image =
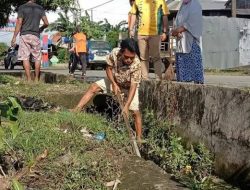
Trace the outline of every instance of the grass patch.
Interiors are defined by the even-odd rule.
[[[10,96],[20,97],[21,96],[26,96],[39,98],[46,101],[46,98],[50,97],[54,97],[55,98],[60,95],[67,95],[82,94],[89,86],[89,84],[80,82],[74,79],[70,79],[68,80],[64,83],[51,84],[47,84],[42,82],[36,83],[28,83],[24,80],[10,76],[6,75],[1,75],[0,78],[0,99],[4,99]]]
[[[12,76],[6,75],[0,75],[0,85],[3,84],[11,84],[11,85],[17,82],[19,80],[17,78]]]
[[[119,132],[113,128],[103,119],[99,116],[84,114],[78,114],[67,112],[52,113],[36,112],[24,112],[19,115],[17,123],[18,129],[14,138],[9,122],[2,122],[2,135],[4,140],[0,150],[0,156],[4,161],[5,172],[8,174],[16,172],[15,163],[19,162],[22,167],[33,165],[37,156],[46,150],[48,151],[48,156],[45,160],[38,163],[29,176],[25,176],[19,181],[27,186],[25,187],[44,189],[105,189],[104,183],[116,179],[120,173],[118,161],[120,155],[126,155],[131,151],[128,147],[128,139],[124,132]],[[101,131],[106,134],[106,140],[100,141],[84,137],[80,130],[85,128],[93,135]],[[14,159],[14,162],[8,163],[8,158]]]
[[[231,75],[236,76],[250,76],[250,69],[205,69],[205,73],[208,75],[226,75],[224,76],[228,75],[233,76]]]

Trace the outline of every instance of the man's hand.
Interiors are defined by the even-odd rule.
[[[122,113],[126,115],[128,118],[129,114],[129,107],[126,103],[122,111]]]
[[[175,30],[172,30],[172,36],[177,37],[178,35],[179,34],[177,29],[173,29]]]
[[[117,95],[119,91],[120,94],[121,91],[118,85],[114,82],[113,84],[112,82],[112,91],[115,93],[113,94]]]
[[[173,30],[172,31],[172,35],[179,38],[180,37],[182,37],[182,33],[186,31],[187,31],[185,27],[181,26]]]
[[[167,34],[165,33],[164,32],[161,36],[161,41],[165,41],[167,38]]]
[[[130,29],[129,34],[130,38],[134,38],[135,37],[135,33],[134,30]]]
[[[74,46],[73,48],[69,49],[69,52],[74,52],[75,50]]]
[[[11,45],[13,48],[16,44],[16,37],[13,36],[11,43]]]

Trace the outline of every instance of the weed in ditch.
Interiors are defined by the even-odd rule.
[[[211,153],[208,150],[203,144],[185,146],[183,139],[175,132],[175,126],[170,124],[166,121],[160,120],[156,120],[153,111],[145,110],[143,115],[144,127],[144,138],[147,140],[143,147],[143,154],[146,159],[152,160],[156,163],[162,168],[166,171],[172,174],[174,179],[183,184],[187,187],[193,190],[208,190],[213,189],[224,190],[235,189],[229,185],[221,184],[223,183],[218,184],[214,182],[215,176],[213,176],[213,161]]]

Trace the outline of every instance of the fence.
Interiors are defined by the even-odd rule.
[[[203,60],[205,68],[222,69],[233,68],[243,66],[250,66],[250,19],[233,18],[221,17],[204,17],[203,24],[202,48],[203,56]]]

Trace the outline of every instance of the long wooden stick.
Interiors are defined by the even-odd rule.
[[[132,129],[129,121],[129,116],[128,116],[124,113],[122,113],[125,123],[127,130],[129,134],[130,140],[135,153],[138,157],[142,157],[141,156],[136,140],[134,135],[131,130]],[[124,107],[121,95],[118,91],[117,96],[118,102],[120,106],[120,107],[122,111]]]

